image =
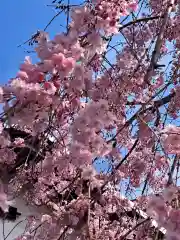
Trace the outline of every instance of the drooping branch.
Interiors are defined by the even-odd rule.
[[[119,31],[123,30],[125,28],[138,23],[151,21],[154,20],[161,18],[163,18],[163,16],[154,16],[150,17],[146,17],[137,19],[129,22],[125,24],[120,27],[119,26]]]
[[[172,100],[173,96],[174,98],[176,94],[175,91],[174,92],[169,94],[169,95],[166,96],[161,99],[153,101],[153,105],[157,107],[158,108],[168,103]],[[129,106],[142,105],[144,104],[141,102],[137,102],[133,103],[135,102],[129,102],[129,100],[126,104]]]
[[[146,74],[144,78],[145,83],[148,83],[149,85],[149,78],[150,78],[152,73],[156,67],[157,66],[160,55],[160,50],[161,50],[164,37],[164,34],[167,26],[168,20],[170,16],[170,14],[174,5],[174,0],[171,0],[169,4],[168,2],[168,6],[163,18],[162,21],[161,27],[156,41],[154,51],[153,51],[150,64]]]
[[[174,158],[172,165],[170,170],[168,179],[167,183],[167,187],[169,187],[172,183],[173,185],[173,175],[178,161],[178,157],[177,154]]]
[[[165,97],[159,100],[157,100],[153,102],[152,106],[147,107],[143,107],[149,104],[147,103],[145,103],[131,118],[125,122],[125,123],[117,132],[112,138],[107,141],[107,143],[109,143],[115,140],[118,134],[125,128],[131,125],[134,120],[136,120],[138,116],[142,115],[147,112],[149,111],[153,112],[152,113],[156,111],[156,109],[170,102],[173,97],[175,96],[175,92],[172,93]]]
[[[119,239],[123,240],[126,240],[126,238],[129,234],[135,230],[140,226],[150,221],[152,219],[148,218],[146,219],[145,219],[141,221],[137,224],[131,229],[123,236]]]

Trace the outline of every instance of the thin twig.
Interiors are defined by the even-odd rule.
[[[5,240],[6,240],[13,231],[18,225],[26,220],[27,219],[23,220],[22,220],[17,223],[10,231],[6,236],[4,239]]]
[[[4,216],[2,220],[3,222],[3,240],[7,239],[5,237],[5,220]]]
[[[120,31],[125,28],[131,25],[142,22],[147,22],[151,20],[160,19],[158,18],[163,18],[163,16],[156,16],[152,17],[140,18],[133,21],[127,22],[129,23],[122,25],[124,26],[119,27],[119,31]]]
[[[173,175],[175,170],[176,164],[177,166],[178,157],[179,156],[175,155],[172,166],[171,165],[171,170],[170,170],[168,179],[167,183],[167,187],[171,185],[173,182]]]
[[[106,185],[112,178],[114,174],[119,168],[126,160],[130,155],[137,145],[139,140],[140,139],[136,139],[133,145],[129,151],[125,156],[115,168],[114,171],[112,171],[110,176],[105,183],[101,186],[101,190],[103,191],[103,190]]]
[[[137,145],[139,140],[140,139],[136,139],[133,145],[129,151],[121,161],[115,168],[116,170],[119,169],[119,168],[126,160],[130,155]]]
[[[24,45],[29,42],[30,42],[38,37],[40,33],[39,29],[35,34],[31,35],[33,36],[21,44],[17,46],[18,48],[22,46],[23,45]]]
[[[161,93],[164,89],[165,88],[171,84],[169,83],[164,87],[156,94],[149,100],[145,103],[143,105],[131,118],[126,121],[124,125],[120,128],[112,138],[107,141],[107,144],[113,141],[119,134],[122,130],[130,125],[135,119],[141,115],[142,115],[148,111],[153,111],[165,104],[169,102],[170,102],[170,101],[175,95],[175,93],[171,94],[164,98],[154,102],[155,103],[151,106],[146,108],[144,107],[153,100],[157,95]]]
[[[56,18],[65,10],[62,10],[56,14],[48,23],[44,29],[45,32],[47,29],[54,20]]]
[[[174,0],[171,0],[171,1],[164,15],[164,16],[160,30],[156,41],[154,50],[152,54],[150,65],[145,76],[144,81],[147,83],[149,83],[149,79],[151,76],[151,74],[154,70],[156,66],[160,55],[160,51],[162,46],[164,34],[166,29],[170,13],[171,13],[174,4]]]
[[[61,234],[57,240],[61,240],[62,238],[62,236],[63,238],[68,229],[68,226],[66,226]]]
[[[125,240],[128,235],[133,231],[143,224],[149,221],[150,221],[150,217],[146,218],[146,219],[142,221],[137,224],[131,229],[123,236],[119,239],[124,240]]]
[[[68,34],[69,26],[69,18],[70,4],[70,0],[68,0],[67,13],[67,24],[66,29],[67,27],[67,32]]]

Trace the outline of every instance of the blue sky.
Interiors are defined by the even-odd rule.
[[[8,79],[13,77],[16,75],[19,65],[23,61],[25,56],[30,55],[24,51],[28,49],[26,44],[20,48],[16,47],[28,39],[38,30],[42,30],[50,20],[57,12],[52,8],[47,6],[47,4],[51,4],[52,0],[23,0],[11,1],[5,0],[1,1],[0,16],[0,25],[1,33],[0,44],[1,48],[0,55],[0,84],[7,82]],[[65,24],[63,16],[60,16],[54,20],[47,30],[52,38],[57,32],[61,32],[62,30],[61,24]],[[75,4],[82,1],[78,0],[70,0],[70,4]]]
[[[17,46],[28,39],[39,29],[39,30],[43,29],[52,17],[56,14],[55,10],[50,7],[45,6],[48,4],[51,4],[51,0],[20,0],[12,1],[4,0],[1,1],[0,14],[0,25],[1,33],[0,44],[1,48],[0,55],[0,84],[7,82],[8,79],[14,77],[16,74],[19,66],[21,62],[23,62],[25,56],[28,55],[25,51],[25,46],[27,51],[27,45],[19,48]],[[58,32],[62,31],[61,23],[62,25],[62,17],[58,17],[50,26],[47,31],[49,31],[51,36]],[[72,3],[76,1],[71,0]]]

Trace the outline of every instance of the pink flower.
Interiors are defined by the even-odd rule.
[[[61,44],[68,42],[68,37],[63,34],[57,34],[56,36],[55,34],[54,40],[56,43]]]
[[[156,82],[153,87],[156,89],[163,85],[164,83],[164,77],[163,76],[159,76],[156,80]]]
[[[8,210],[8,205],[9,203],[7,199],[7,194],[5,194],[2,190],[0,193],[0,208],[5,212],[9,211]]]
[[[161,52],[165,54],[168,53],[168,49],[164,43],[161,48]]]
[[[82,178],[86,180],[91,179],[96,175],[95,168],[94,170],[93,166],[89,165],[84,168],[83,169],[82,174]]]
[[[51,95],[54,95],[57,90],[57,89],[54,85],[53,83],[49,82],[45,82],[44,85],[44,87],[47,93]]]
[[[51,59],[52,59],[52,60],[54,63],[55,64],[58,66],[62,66],[62,64],[65,58],[63,54],[61,53],[57,54],[54,54]]]
[[[93,156],[91,152],[87,150],[84,150],[80,152],[80,157],[79,161],[80,159],[79,163],[80,165],[87,164],[91,164],[93,159]]]
[[[162,137],[164,144],[165,147],[167,152],[173,154],[180,154],[180,127],[178,127],[174,125],[168,125],[170,126],[166,126],[166,127],[162,132]]]
[[[50,48],[46,42],[42,43],[44,42],[40,43],[39,44],[35,49],[39,58],[42,60],[50,59],[52,55],[52,52]]]
[[[52,221],[52,217],[50,215],[44,214],[46,215],[42,215],[41,222],[46,222],[51,223]]]
[[[21,64],[20,69],[22,71],[28,73],[32,71],[35,67],[31,62],[31,61],[30,57],[25,57],[25,60],[23,64]]]
[[[163,195],[163,199],[164,197],[165,201],[170,201],[174,198],[176,191],[177,193],[177,188],[173,186],[170,187],[164,190]]]
[[[54,68],[54,62],[52,60],[48,59],[49,60],[44,60],[43,64],[41,65],[40,70],[42,72],[52,72]],[[41,73],[42,74],[41,72],[39,75],[39,77]]]
[[[24,139],[20,138],[16,138],[13,143],[15,144],[13,145],[20,146],[24,146]]]
[[[0,124],[0,135],[2,133],[4,128],[3,129],[3,125],[1,121]]]
[[[4,92],[2,87],[0,87],[0,103],[4,102],[3,101],[3,94]]]
[[[129,7],[131,11],[137,11],[138,9],[138,3],[137,2],[133,2],[129,4],[128,7]]]
[[[75,64],[75,60],[74,59],[70,57],[71,58],[67,58],[63,60],[62,65],[65,71],[68,72],[72,70]]]
[[[27,80],[28,78],[28,76],[26,72],[24,71],[20,71],[17,73],[17,77],[22,79],[23,80]]]

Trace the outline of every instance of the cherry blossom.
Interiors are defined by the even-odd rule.
[[[18,193],[30,204],[45,207],[46,211],[39,215],[27,218],[27,225],[23,234],[15,240],[86,239],[123,239],[160,239],[160,235],[168,239],[179,239],[180,200],[179,181],[180,131],[179,121],[180,101],[179,71],[180,57],[179,29],[180,17],[180,2],[172,0],[144,1],[126,0],[93,0],[75,4],[53,1],[52,6],[57,10],[62,10],[64,19],[67,26],[51,39],[46,31],[53,20],[48,24],[44,31],[39,31],[31,38],[30,43],[39,58],[35,63],[27,56],[13,77],[4,86],[0,87],[0,101],[2,105],[2,111],[0,115],[0,152],[1,178],[15,197]],[[9,192],[0,188],[0,207],[6,212],[9,205]]]

